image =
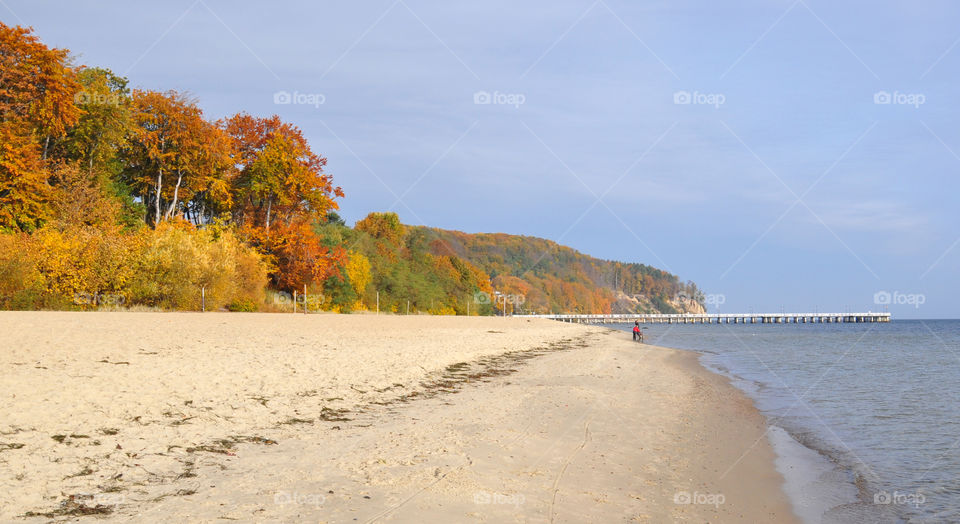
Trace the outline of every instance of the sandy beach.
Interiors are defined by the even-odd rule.
[[[93,515],[119,521],[394,522],[795,522],[765,433],[765,420],[742,393],[698,364],[696,354],[632,343],[628,334],[600,328],[526,319],[351,315],[0,312],[0,367],[4,374],[0,394],[0,520],[35,521],[75,519]]]

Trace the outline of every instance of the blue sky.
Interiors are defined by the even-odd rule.
[[[404,222],[474,232],[506,232],[550,238],[597,257],[646,263],[666,269],[718,296],[711,311],[882,310],[874,294],[888,292],[897,318],[958,318],[960,214],[960,134],[956,88],[960,63],[960,5],[949,1],[909,2],[746,1],[724,2],[627,2],[616,0],[457,3],[398,0],[359,2],[246,2],[195,0],[161,2],[0,0],[0,21],[33,26],[46,44],[73,49],[79,63],[109,67],[141,88],[185,90],[196,96],[211,119],[243,111],[258,115],[278,114],[301,127],[347,194],[340,213],[351,223],[371,211],[396,210]],[[276,93],[289,93],[294,101],[316,103],[275,104]]]

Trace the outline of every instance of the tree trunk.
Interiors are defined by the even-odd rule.
[[[165,215],[164,219],[168,221],[175,209],[178,199],[178,193],[182,180],[182,171],[178,170],[177,184],[176,183],[172,201]]]
[[[271,221],[272,199],[272,195],[267,201],[266,221],[265,225],[265,229],[269,234],[270,225]]]
[[[157,183],[155,199],[155,207],[154,227],[156,228],[159,224],[161,213],[161,196],[162,182],[163,170],[161,167],[158,171]]]
[[[95,153],[99,145],[100,141],[102,137],[102,132],[98,133],[90,148],[89,155],[88,169],[88,173],[92,176],[93,172],[94,159]]]

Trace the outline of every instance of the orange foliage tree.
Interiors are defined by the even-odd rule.
[[[236,154],[235,161],[240,167],[234,186],[235,198],[232,217],[242,226],[263,228],[267,233],[276,221],[281,220],[290,225],[299,220],[315,221],[322,220],[330,212],[338,208],[335,198],[344,196],[341,188],[333,185],[332,176],[323,172],[327,159],[314,153],[298,128],[282,121],[278,116],[258,118],[243,113],[221,122],[221,126],[232,139]]]
[[[49,190],[44,162],[51,139],[63,136],[68,128],[76,123],[80,113],[73,100],[79,88],[74,71],[70,68],[67,50],[47,48],[29,29],[8,26],[0,22],[0,229],[17,230],[31,230],[40,226],[47,215],[47,201]]]
[[[238,172],[232,182],[232,218],[240,227],[246,239],[273,259],[275,270],[272,274],[274,284],[280,289],[291,291],[306,285],[320,285],[331,275],[337,274],[346,261],[346,252],[342,246],[325,247],[312,228],[312,224],[325,221],[327,214],[338,208],[335,198],[344,196],[341,188],[333,186],[332,176],[323,172],[327,159],[314,153],[298,128],[282,121],[278,117],[258,118],[242,113],[219,123],[231,140]]]
[[[258,244],[262,249],[271,255],[274,266],[273,279],[274,284],[278,289],[290,291],[301,289],[305,285],[312,287],[320,286],[327,278],[339,273],[339,268],[345,265],[347,261],[346,250],[341,246],[330,248],[323,246],[320,239],[314,232],[308,223],[300,222],[289,224],[282,221],[275,224],[272,234],[266,235],[264,230],[251,230],[261,235]]]
[[[69,127],[76,123],[81,112],[74,102],[80,87],[70,63],[68,50],[47,48],[28,28],[10,27],[0,22],[0,122],[20,121],[46,146],[51,138],[63,137]]]

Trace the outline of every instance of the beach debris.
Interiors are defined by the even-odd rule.
[[[279,423],[281,424],[289,425],[296,424],[311,424],[315,421],[312,419],[306,419],[293,417]]]
[[[96,498],[91,494],[74,494],[61,501],[56,509],[48,512],[43,512],[29,511],[21,516],[25,518],[38,517],[52,518],[68,516],[108,515],[112,513],[117,505],[113,504],[101,504],[96,502]]]
[[[193,478],[198,476],[195,472],[196,464],[195,460],[181,460],[177,459],[183,466],[183,471],[176,476],[174,480],[180,480],[186,478]]]
[[[105,363],[117,365],[130,365],[130,362],[124,361],[112,362],[106,359],[97,362],[101,363]]]
[[[231,439],[236,443],[251,443],[265,445],[276,445],[279,443],[275,440],[269,439],[263,437],[257,436],[232,436]]]
[[[25,445],[22,443],[0,443],[0,452],[7,450],[15,450],[23,448]]]
[[[319,419],[330,422],[346,422],[352,420],[343,415],[350,412],[345,409],[333,409],[326,407],[322,407]]]
[[[168,497],[175,496],[189,496],[197,493],[197,490],[193,489],[179,489],[175,492],[163,494],[150,500],[150,502],[159,502]]]
[[[245,436],[237,435],[221,439],[217,439],[211,444],[205,444],[193,447],[188,447],[184,450],[188,453],[204,452],[235,456],[235,452],[236,444],[243,443],[251,443],[265,445],[277,445],[278,441],[258,436]]]
[[[84,476],[92,475],[95,471],[88,466],[85,466],[80,472],[64,477],[66,479]]]

